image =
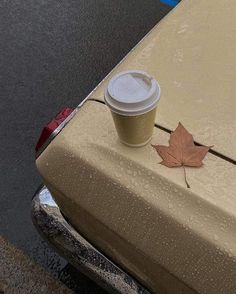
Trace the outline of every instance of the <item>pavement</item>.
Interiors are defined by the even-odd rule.
[[[16,294],[20,293],[29,294],[37,294],[41,293],[46,294],[56,293],[61,294],[59,293],[69,294],[73,292],[56,279],[44,269],[32,261],[25,255],[19,250],[15,248],[12,244],[0,237],[0,269],[1,267],[0,276],[0,293],[11,294]]]
[[[80,103],[88,94],[137,43],[160,19],[170,11],[171,7],[158,0],[101,0],[97,1],[87,0],[50,0],[14,0],[10,1],[4,0],[0,2],[0,172],[0,235],[7,239],[8,245],[13,244],[34,262],[42,266],[76,292],[83,293],[105,293],[56,254],[39,236],[32,224],[30,216],[31,199],[41,180],[35,168],[34,147],[44,125],[58,112],[65,106],[74,107]]]

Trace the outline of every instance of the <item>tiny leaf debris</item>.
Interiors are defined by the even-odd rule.
[[[193,136],[185,129],[183,125],[179,122],[178,126],[175,131],[170,134],[169,146],[159,145],[152,145],[152,147],[156,149],[157,152],[162,159],[163,160],[159,163],[163,165],[170,168],[175,167],[183,167],[184,173],[185,182],[188,188],[191,188],[187,180],[185,166],[192,167],[200,167],[203,165],[202,161],[211,147],[203,146],[196,146],[194,143]]]

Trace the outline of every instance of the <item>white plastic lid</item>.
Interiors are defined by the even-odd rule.
[[[109,82],[107,89],[105,93],[105,102],[110,109],[114,112],[122,115],[133,116],[143,114],[155,108],[160,98],[160,87],[156,80],[145,72],[137,70],[131,70],[129,71],[124,71],[119,74],[114,76]]]

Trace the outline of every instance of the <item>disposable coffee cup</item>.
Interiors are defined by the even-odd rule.
[[[125,144],[132,147],[140,147],[146,145],[151,139],[153,132],[155,121],[157,105],[160,98],[160,86],[156,80],[145,72],[136,70],[131,70],[129,71],[121,72],[110,80],[107,88],[105,92],[105,102],[111,111],[114,122],[120,141]]]

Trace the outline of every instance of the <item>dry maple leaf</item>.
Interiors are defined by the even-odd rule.
[[[184,171],[185,181],[188,188],[190,188],[186,178],[186,172],[184,166],[195,167],[200,167],[203,165],[202,161],[211,147],[203,146],[197,146],[194,144],[193,137],[184,127],[180,122],[175,131],[170,134],[169,146],[157,145],[151,145],[155,148],[159,155],[163,160],[160,164],[164,165],[170,168],[175,167],[183,167]]]

